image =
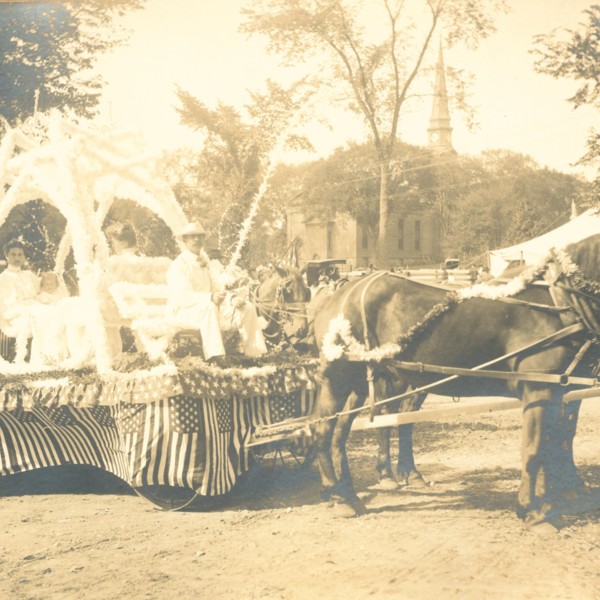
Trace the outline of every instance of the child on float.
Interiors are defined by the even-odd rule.
[[[31,330],[33,335],[31,353],[31,364],[37,366],[50,366],[57,365],[69,356],[66,335],[66,307],[60,302],[69,295],[63,280],[58,274],[52,271],[45,271],[40,274],[40,290],[35,298],[35,302],[31,310]]]

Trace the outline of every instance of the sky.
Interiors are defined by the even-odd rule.
[[[244,17],[239,12],[248,0],[147,0],[147,8],[125,18],[124,23],[133,30],[130,42],[101,59],[97,68],[107,82],[97,123],[107,129],[142,131],[152,149],[201,146],[202,136],[179,124],[175,90],[178,85],[211,107],[219,101],[239,108],[248,101],[247,89],[259,90],[267,77],[290,79],[290,71],[280,66],[278,57],[267,53],[265,40],[250,38],[238,31]],[[476,52],[457,46],[443,51],[446,65],[471,71],[474,76],[471,101],[477,108],[478,129],[470,132],[458,114],[452,113],[453,144],[459,154],[477,154],[484,150],[502,148],[530,155],[542,166],[566,172],[586,174],[581,168],[572,166],[585,151],[585,138],[590,128],[598,122],[598,113],[587,106],[576,110],[566,101],[575,91],[577,82],[536,74],[533,68],[534,57],[529,53],[534,35],[548,32],[557,27],[575,28],[584,19],[582,12],[592,0],[508,0],[512,11],[495,17],[497,32],[482,42]],[[357,116],[320,104],[318,110],[330,126],[314,124],[305,129],[316,151],[311,154],[290,154],[282,157],[288,161],[310,160],[327,155],[350,140],[363,140],[366,132]],[[424,146],[431,107],[429,99],[411,108],[401,121],[400,136],[406,142]],[[437,43],[426,58],[426,66],[433,66],[437,53]],[[297,66],[298,75],[310,69],[306,66]]]

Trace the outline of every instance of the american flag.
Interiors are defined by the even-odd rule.
[[[203,444],[205,468],[201,486],[199,492],[204,495],[212,495],[223,494],[231,489],[239,476],[248,469],[247,455],[244,449],[244,444],[250,436],[250,426],[244,406],[244,401],[234,397],[227,398],[204,398],[201,402],[204,433]]]
[[[316,402],[316,390],[304,389],[295,392],[273,396],[259,396],[255,397],[250,400],[249,415],[249,421],[254,428],[261,426],[268,426],[289,419],[310,415]]]
[[[306,391],[272,396],[205,398],[182,395],[144,402],[82,408],[65,405],[0,411],[0,476],[38,468],[68,464],[92,465],[113,473],[134,486],[163,485],[191,488],[204,495],[219,495],[230,491],[239,476],[249,468],[246,446],[254,428],[310,413],[315,399],[315,391]],[[82,397],[78,391],[73,397]]]
[[[134,486],[157,485],[170,485],[195,489],[197,487],[198,469],[197,457],[200,428],[199,405],[193,399],[181,396],[145,403],[120,405],[118,416],[119,428],[123,437],[125,451],[129,459],[129,481]]]
[[[82,464],[95,466],[113,473],[122,478],[127,479],[127,466],[121,446],[119,436],[110,407],[98,407],[90,409],[76,409],[67,405],[62,406],[42,407],[25,410],[21,407],[11,411],[0,411],[0,473],[4,475],[45,467],[67,464]]]
[[[247,468],[247,461],[241,456],[244,437],[249,431],[249,424],[245,422],[242,403],[229,399],[203,399],[182,395],[150,403],[120,405],[118,417],[119,428],[123,436],[125,451],[129,458],[130,480],[133,486],[166,485],[191,488],[204,495],[218,495],[230,491],[239,475]]]

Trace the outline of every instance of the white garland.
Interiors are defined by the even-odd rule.
[[[323,356],[330,362],[338,359],[345,355],[349,354],[363,361],[372,361],[379,362],[386,358],[390,358],[399,353],[403,349],[400,345],[392,343],[387,343],[371,350],[367,349],[365,345],[357,340],[352,333],[350,322],[343,315],[339,315],[330,321],[328,329],[323,339],[321,351]]]
[[[270,182],[270,178],[276,164],[275,159],[281,155],[287,134],[287,130],[280,134],[274,147],[268,157],[268,166],[258,191],[253,201],[248,215],[242,225],[236,246],[229,263],[226,268],[226,272],[231,272],[236,266],[241,256],[241,252],[247,240],[252,225],[261,201],[267,190]]]
[[[492,285],[488,283],[482,283],[476,284],[470,287],[459,289],[456,294],[460,300],[474,298],[481,298],[493,300],[502,298],[511,297],[525,290],[526,286],[531,282],[533,273],[537,270],[537,267],[528,269],[515,277],[505,284],[501,285]]]
[[[87,306],[88,318],[84,334],[93,346],[96,364],[99,371],[109,371],[112,360],[109,349],[106,328],[102,315],[101,299],[106,297],[106,264],[108,257],[108,245],[102,230],[104,218],[115,197],[130,197],[157,214],[174,230],[179,230],[187,220],[170,187],[156,180],[156,158],[137,151],[141,146],[139,139],[129,134],[109,135],[72,123],[57,112],[38,114],[35,128],[8,129],[0,146],[0,223],[4,222],[12,208],[35,197],[43,198],[61,211],[67,222],[67,228],[60,246],[56,262],[58,270],[62,271],[69,248],[73,247],[81,297]],[[39,370],[32,365],[8,368],[0,361],[1,372],[35,372]],[[24,344],[22,339],[17,339],[18,360],[24,359]]]
[[[403,346],[395,343],[387,343],[374,349],[369,350],[365,345],[357,340],[352,333],[350,322],[343,315],[339,315],[330,321],[328,329],[323,338],[321,350],[323,357],[330,362],[337,360],[347,355],[362,361],[371,362],[379,362],[384,359],[393,357],[404,350]],[[485,283],[478,284],[455,291],[455,295],[458,301],[474,298],[483,298],[493,300],[513,296],[524,290],[529,283],[534,279],[535,275],[548,261],[548,258],[539,265],[527,269],[503,285],[493,285]],[[572,271],[578,268],[570,260],[567,254],[559,251],[561,266],[568,272],[569,267]]]
[[[577,274],[580,274],[580,270],[578,266],[571,260],[571,258],[565,250],[560,249],[555,251],[555,256],[560,266],[561,270],[565,275],[570,276]]]

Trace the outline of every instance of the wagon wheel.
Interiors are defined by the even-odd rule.
[[[303,469],[308,469],[314,460],[314,451],[312,445],[304,443],[303,439],[297,440],[287,440],[271,442],[265,444],[261,446],[255,447],[252,451],[252,457],[256,464],[264,467],[273,468],[279,463],[283,466],[287,466],[291,465]]]
[[[136,493],[155,507],[165,511],[176,511],[191,507],[196,499],[200,497],[193,489],[161,485],[147,485],[145,486],[138,486],[133,488]]]

